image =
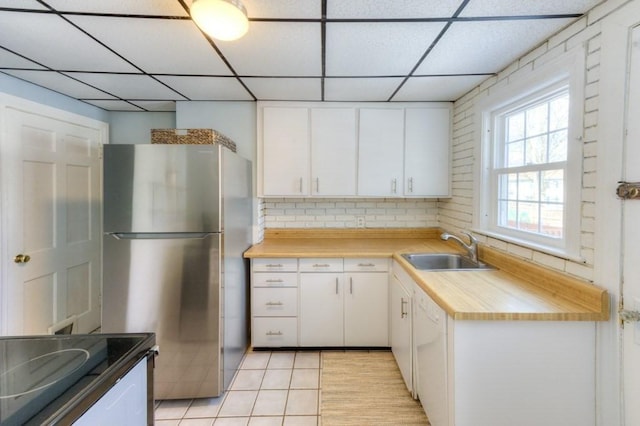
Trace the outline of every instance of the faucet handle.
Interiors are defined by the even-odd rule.
[[[470,240],[470,244],[477,244],[478,242],[478,240],[470,233],[465,231],[461,231],[461,233],[468,236]]]

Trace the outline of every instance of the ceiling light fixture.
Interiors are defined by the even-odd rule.
[[[243,36],[248,30],[248,19],[246,9],[240,0],[194,0],[190,8],[191,19],[207,34],[216,39],[226,41],[235,40]]]

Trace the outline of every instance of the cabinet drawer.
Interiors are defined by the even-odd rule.
[[[344,261],[344,270],[351,272],[381,272],[388,271],[389,267],[389,258],[345,258]]]
[[[253,316],[297,316],[297,288],[253,288],[252,313]]]
[[[253,258],[252,263],[253,271],[280,271],[297,272],[297,258]]]
[[[300,258],[300,272],[343,272],[343,258]]]
[[[297,273],[286,272],[282,273],[272,272],[255,272],[252,277],[252,283],[254,287],[297,287]]]
[[[259,317],[253,317],[252,344],[255,347],[283,347],[298,346],[297,337],[297,318],[281,318]]]

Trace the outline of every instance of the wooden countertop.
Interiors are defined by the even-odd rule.
[[[461,252],[455,243],[441,241],[438,237],[442,230],[435,228],[422,229],[389,229],[371,230],[367,229],[331,230],[266,230],[264,241],[251,247],[245,254],[246,258],[309,257],[393,257],[430,297],[456,320],[543,320],[566,321],[605,321],[609,319],[609,297],[606,290],[586,282],[484,246],[480,250],[480,260],[495,266],[498,270],[462,271],[420,271],[412,267],[400,254],[410,252]]]

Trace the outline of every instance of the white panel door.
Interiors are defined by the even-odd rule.
[[[404,109],[373,109],[361,108],[359,118],[358,188],[358,196],[401,196],[403,192],[403,155],[404,133]]]
[[[3,140],[3,153],[2,190],[6,192],[8,201],[3,223],[10,224],[3,267],[7,270],[2,288],[7,298],[2,305],[6,321],[2,331],[6,334],[45,334],[64,321],[75,322],[73,332],[89,332],[100,326],[101,245],[99,146],[102,142],[102,130],[97,127],[75,124],[43,114],[23,111],[8,107],[4,111],[6,136]]]
[[[264,196],[305,196],[309,194],[310,147],[309,140],[309,108],[295,107],[263,107],[262,112],[262,142],[260,146],[262,158],[261,184],[259,188]]]
[[[355,108],[316,108],[311,110],[311,194],[315,196],[352,196],[356,194],[356,112]]]
[[[631,34],[629,76],[626,117],[627,131],[624,143],[624,162],[623,179],[629,182],[640,182],[640,168],[637,163],[640,158],[640,94],[640,27],[635,27]],[[629,200],[623,202],[622,255],[623,260],[622,281],[622,293],[625,309],[630,310],[640,311],[640,270],[638,263],[640,256],[640,222],[640,200]],[[640,424],[640,363],[640,322],[627,324],[624,328],[623,368],[625,419],[625,425],[636,425]]]

